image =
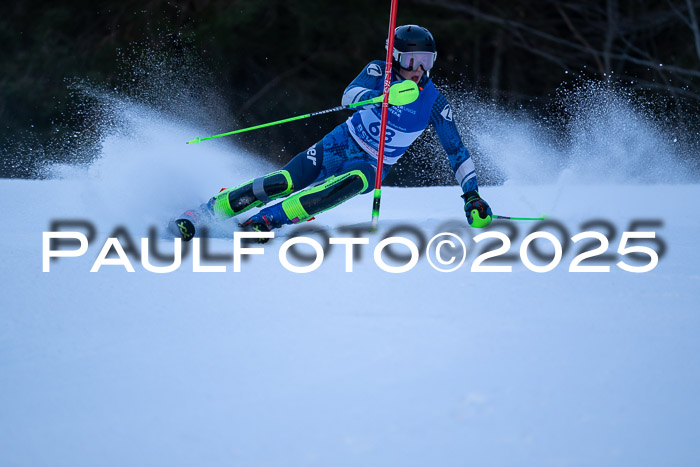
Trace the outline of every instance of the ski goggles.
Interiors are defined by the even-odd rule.
[[[419,51],[413,52],[400,52],[394,49],[393,54],[394,59],[398,62],[401,68],[411,71],[418,69],[419,65],[423,67],[424,71],[428,72],[433,67],[437,54],[436,52]]]

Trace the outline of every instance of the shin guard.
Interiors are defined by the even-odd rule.
[[[292,192],[293,188],[292,180],[288,171],[281,170],[252,180],[234,188],[224,190],[217,194],[214,198],[213,210],[219,217],[228,218],[238,215],[254,207],[260,207],[275,199],[285,196]]]
[[[298,223],[309,219],[318,214],[334,207],[365,191],[368,186],[368,180],[361,170],[353,170],[338,176],[333,176],[325,180],[322,184],[300,192],[283,201],[280,205],[291,223]]]

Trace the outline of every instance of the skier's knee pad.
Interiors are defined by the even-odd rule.
[[[280,170],[261,177],[256,178],[236,187],[224,190],[215,196],[213,208],[216,214],[225,218],[236,216],[254,207],[259,207],[273,200],[287,195],[292,192],[293,188],[292,180],[288,171],[284,170]]]
[[[332,176],[319,185],[298,193],[282,202],[282,208],[289,219],[294,223],[305,221],[318,214],[334,207],[367,190],[369,184],[366,176],[362,170],[352,170],[339,176]]]

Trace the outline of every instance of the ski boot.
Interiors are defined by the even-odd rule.
[[[208,202],[201,205],[197,208],[185,211],[176,219],[170,222],[169,229],[176,237],[180,237],[185,241],[189,241],[204,227],[215,219],[215,214],[213,208],[215,198],[211,198]]]
[[[279,228],[287,222],[283,221],[288,220],[281,209],[281,204],[277,204],[261,211],[254,215],[244,222],[238,225],[245,231],[264,232],[270,232],[275,229]],[[267,243],[269,239],[267,238],[258,238],[257,243]]]

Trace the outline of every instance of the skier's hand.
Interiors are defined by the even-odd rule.
[[[492,212],[490,207],[486,201],[481,198],[477,191],[470,191],[462,195],[465,202],[464,207],[467,219],[470,225],[475,228],[482,228],[487,226],[491,223],[492,217]]]

